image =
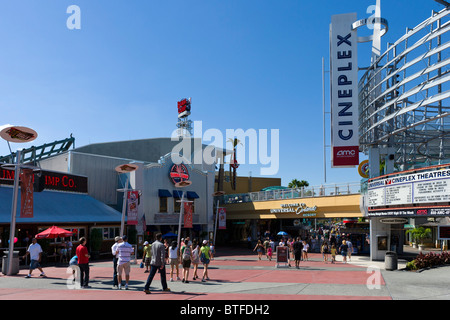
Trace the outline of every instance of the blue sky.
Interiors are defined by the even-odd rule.
[[[203,131],[213,128],[225,133],[226,129],[279,129],[280,139],[279,170],[275,177],[281,177],[283,186],[295,178],[308,181],[312,185],[323,184],[322,56],[329,68],[329,25],[332,14],[357,12],[358,19],[368,18],[367,8],[376,0],[347,1],[253,0],[177,0],[164,1],[144,0],[121,1],[91,0],[32,0],[4,1],[0,3],[0,106],[3,118],[0,125],[9,123],[33,128],[40,135],[32,144],[38,145],[66,138],[72,133],[78,146],[94,143],[170,136],[176,125],[177,115],[176,103],[183,98],[192,97],[192,120],[202,121]],[[383,52],[387,42],[393,42],[405,33],[406,27],[413,27],[443,7],[432,0],[413,1],[399,0],[393,1],[381,0],[382,16],[389,21],[389,31],[382,39]],[[360,181],[357,169],[330,169],[330,151],[327,147],[327,184]],[[81,30],[69,30],[65,24],[70,15],[66,11],[71,4],[81,8]],[[367,66],[370,56],[370,45],[359,44],[360,67]],[[237,174],[259,176],[259,165],[241,165]],[[7,143],[0,141],[0,156],[9,154]],[[11,144],[14,152],[31,144]],[[326,118],[326,138],[329,145],[329,117]],[[326,80],[326,101],[329,108],[328,74]],[[361,28],[358,35],[367,35],[369,30]]]

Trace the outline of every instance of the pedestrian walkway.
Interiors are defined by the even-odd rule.
[[[112,261],[94,262],[90,264],[90,289],[71,290],[71,269],[64,267],[45,267],[47,278],[41,278],[35,273],[31,279],[26,279],[27,270],[23,269],[18,275],[10,276],[0,275],[0,300],[31,300],[35,299],[54,300],[202,300],[232,300],[236,301],[255,300],[382,300],[427,298],[428,293],[443,299],[450,299],[450,267],[444,267],[420,273],[401,271],[384,271],[384,263],[368,261],[368,257],[354,256],[349,263],[343,264],[339,256],[336,264],[324,263],[320,254],[309,254],[310,260],[301,262],[300,269],[285,267],[276,268],[275,260],[269,261],[265,258],[258,260],[257,255],[249,250],[227,248],[217,249],[217,256],[211,262],[209,269],[210,281],[192,280],[193,271],[190,272],[190,282],[186,284],[180,281],[168,282],[171,292],[162,292],[158,273],[154,278],[151,289],[152,294],[147,295],[142,291],[148,274],[137,265],[132,265],[129,290],[113,290],[112,271]],[[426,284],[427,291],[416,287],[415,283]],[[200,266],[197,274],[201,277],[203,270]],[[399,262],[399,270],[403,266]]]

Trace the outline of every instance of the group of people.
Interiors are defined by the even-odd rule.
[[[150,294],[150,285],[157,271],[161,276],[161,283],[164,291],[170,291],[167,284],[165,266],[168,262],[171,267],[170,276],[172,282],[175,269],[177,280],[180,280],[179,275],[179,263],[183,268],[183,283],[189,283],[189,272],[192,263],[194,269],[193,280],[198,279],[198,264],[203,263],[203,269],[202,282],[209,280],[208,271],[208,266],[213,256],[214,249],[208,244],[208,240],[204,240],[200,245],[195,238],[191,243],[189,238],[183,239],[179,248],[176,241],[172,242],[170,247],[162,242],[162,233],[157,233],[155,241],[151,244],[146,241],[144,244],[144,250],[142,262],[142,266],[145,267],[145,273],[149,273],[147,280],[144,287],[144,293]],[[131,265],[131,257],[134,253],[134,249],[132,245],[128,243],[128,239],[125,234],[124,236],[115,238],[115,243],[111,248],[111,252],[113,256],[113,288],[122,289],[123,279],[123,274],[125,274],[125,291],[129,288],[130,275]],[[69,261],[69,266],[77,266],[79,271],[80,283],[80,288],[90,288],[89,283],[89,261],[90,255],[86,243],[86,239],[82,237],[76,250],[76,254]],[[32,270],[39,269],[41,277],[47,277],[40,264],[42,257],[43,250],[34,237],[31,244],[28,248],[23,258],[29,255],[31,260],[28,274],[25,278],[31,278]],[[75,283],[75,267],[73,273]]]
[[[289,247],[289,255],[290,253],[289,265],[290,267],[290,260],[294,260],[297,269],[301,260],[308,261],[308,254],[310,251],[310,241],[302,240],[301,237],[284,239],[282,237],[278,243],[267,237],[264,241],[258,240],[253,250],[257,252],[260,261],[265,251],[267,259],[271,261],[276,246],[285,246]],[[345,264],[347,260],[351,261],[351,255],[353,251],[353,246],[350,239],[350,235],[343,234],[338,237],[331,235],[329,239],[324,239],[321,244],[320,248],[320,252],[323,258],[323,262],[327,263],[331,255],[331,263],[335,263],[337,254],[341,255]]]

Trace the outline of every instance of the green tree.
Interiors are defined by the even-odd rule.
[[[297,188],[308,187],[309,185],[309,183],[308,182],[304,180],[300,180],[300,181],[296,179],[293,179],[288,185],[289,188]]]

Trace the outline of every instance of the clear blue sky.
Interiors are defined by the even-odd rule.
[[[175,0],[165,1],[143,0],[120,1],[92,0],[33,0],[5,1],[0,2],[0,107],[2,111],[1,125],[9,123],[33,128],[39,135],[32,145],[38,145],[66,138],[72,133],[78,146],[94,143],[170,136],[175,127],[177,116],[176,102],[185,97],[192,97],[192,120],[203,120],[203,131],[212,127],[223,132],[227,129],[280,129],[280,168],[275,177],[281,177],[283,185],[295,178],[308,181],[312,185],[323,184],[322,85],[321,60],[325,56],[327,71],[329,67],[329,25],[332,14],[357,12],[358,19],[368,18],[367,8],[376,0],[345,1],[257,0]],[[383,52],[387,42],[393,42],[405,33],[406,27],[413,27],[443,7],[432,0],[411,1],[401,0],[392,1],[382,0],[382,16],[389,21],[389,32],[382,38]],[[330,151],[327,147],[327,183],[343,183],[361,180],[356,169],[330,169]],[[81,30],[69,30],[65,24],[70,15],[66,11],[71,4],[81,8]],[[366,66],[370,55],[370,46],[362,43],[359,47],[360,66]],[[254,165],[242,165],[237,174],[259,176],[259,167]],[[9,154],[7,142],[0,142],[0,156]],[[12,144],[13,152],[30,144]],[[328,75],[326,79],[327,109],[329,100]],[[326,138],[329,145],[329,120],[327,116]],[[368,34],[368,30],[360,30],[360,35]]]

